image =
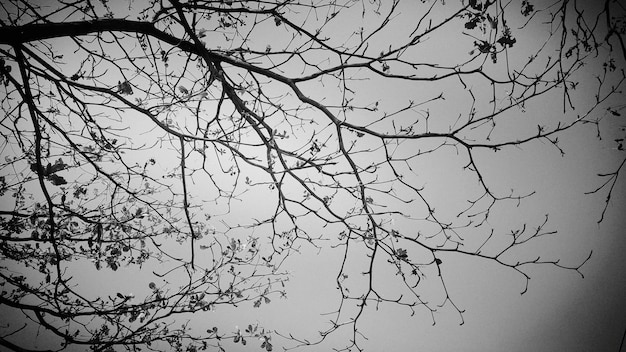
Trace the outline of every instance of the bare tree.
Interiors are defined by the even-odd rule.
[[[414,1],[188,0],[111,2],[86,0],[42,2],[11,0],[2,3],[0,15],[0,71],[2,83],[0,214],[0,306],[14,324],[0,326],[0,344],[15,351],[37,350],[22,338],[35,333],[55,351],[85,346],[95,351],[134,350],[222,350],[256,337],[261,348],[271,352],[278,339],[289,349],[319,344],[338,331],[350,331],[344,350],[361,350],[360,319],[374,307],[391,304],[434,312],[442,301],[460,311],[448,294],[441,255],[450,252],[491,260],[528,278],[528,265],[550,265],[578,271],[586,260],[569,267],[555,258],[518,259],[510,253],[529,242],[556,232],[547,227],[549,216],[506,228],[489,221],[499,207],[519,204],[533,192],[519,194],[484,170],[484,162],[491,154],[540,142],[562,154],[559,134],[587,123],[597,127],[597,135],[623,112],[625,8],[618,1],[608,0],[596,9],[576,0],[557,1],[547,6],[529,1]],[[343,249],[343,259],[336,271],[337,310],[330,315],[331,327],[312,340],[254,325],[238,332],[225,327],[194,328],[191,317],[224,306],[259,306],[287,293],[289,276],[284,262],[304,247]],[[606,207],[619,182],[624,160],[613,170],[598,170],[605,178],[593,192],[607,195]],[[119,277],[134,280],[134,295],[118,282],[97,290],[92,283]],[[438,173],[446,173],[429,165],[456,167],[458,175],[437,187]],[[398,283],[393,290],[379,286],[379,276],[392,274]],[[428,286],[438,286],[439,300],[427,300]],[[548,105],[557,113],[536,111],[558,97],[560,103]],[[623,151],[623,138],[617,138],[616,148]]]

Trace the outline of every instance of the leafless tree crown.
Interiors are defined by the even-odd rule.
[[[264,350],[320,345],[340,330],[347,337],[337,349],[361,351],[367,338],[358,329],[363,315],[392,304],[405,307],[409,314],[427,311],[432,315],[443,304],[458,309],[446,286],[443,258],[450,252],[492,261],[522,275],[528,288],[527,266],[545,264],[578,271],[586,259],[570,265],[542,256],[519,260],[510,253],[538,238],[555,234],[548,218],[524,219],[512,226],[492,214],[506,208],[510,214],[534,192],[518,192],[488,169],[492,156],[540,142],[550,152],[565,153],[558,136],[583,124],[597,127],[597,136],[623,114],[625,10],[618,1],[607,0],[593,8],[586,1],[556,1],[548,5],[530,0],[407,1],[355,0],[280,0],[47,1],[7,0],[0,7],[1,159],[0,164],[0,314],[10,316],[12,324],[0,326],[0,345],[15,351],[40,350],[22,337],[35,336],[50,343],[48,350],[136,351],[140,350],[226,350],[234,344],[257,344]],[[240,331],[228,326],[194,326],[194,318],[225,307],[257,308],[287,295],[290,275],[286,262],[311,249],[342,254],[336,271],[336,310],[328,314],[328,329],[305,337],[242,321]],[[602,220],[624,164],[624,153],[614,170],[601,170],[599,187],[589,192],[608,196],[597,216]],[[613,127],[614,149],[623,150],[624,126]],[[116,279],[132,281],[132,294]]]

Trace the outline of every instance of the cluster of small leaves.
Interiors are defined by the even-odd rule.
[[[56,173],[65,169],[68,167],[60,157],[53,164],[49,163],[44,167],[43,167],[41,171],[41,175],[49,180],[53,185],[57,186],[67,184],[67,181],[62,176],[56,175]],[[32,172],[38,172],[38,163],[31,163],[30,167]]]
[[[465,13],[464,16],[468,19],[464,26],[469,30],[478,28],[484,33],[488,27],[495,28],[497,27],[498,22],[497,18],[494,18],[487,12],[489,7],[494,3],[489,1],[484,4],[478,0],[469,0],[469,6],[471,10]]]
[[[531,15],[534,11],[534,6],[531,2],[527,0],[523,0],[521,6],[521,12],[523,16],[527,17]]]
[[[396,250],[396,255],[398,259],[402,260],[406,260],[408,259],[408,255],[406,249],[399,248],[397,249]]]
[[[9,85],[10,81],[8,75],[10,74],[12,67],[7,65],[6,66],[6,61],[2,58],[0,58],[0,84],[3,84],[5,87]]]
[[[273,351],[273,346],[271,343],[271,335],[267,334],[264,329],[259,329],[258,325],[249,324],[245,330],[245,336],[254,337],[261,341],[260,347],[266,351],[269,352]],[[232,338],[235,343],[241,343],[242,345],[246,345],[247,341],[244,336],[238,328],[236,335]]]
[[[474,45],[480,54],[488,54],[494,64],[497,63],[497,59],[498,53],[502,50],[513,47],[517,40],[513,36],[510,28],[503,16],[500,20],[496,15],[492,16],[489,12],[490,8],[495,2],[486,1],[485,4],[476,0],[469,1],[469,10],[462,15],[466,20],[464,25],[466,29],[471,30],[479,29],[483,35],[500,30],[501,34],[497,38],[495,42],[490,40],[478,40],[474,41]],[[500,49],[495,45],[499,43]],[[475,53],[471,50],[470,55]]]
[[[266,305],[267,304],[271,303],[271,299],[268,296],[269,292],[270,294],[269,288],[266,288],[265,290],[254,303],[253,305],[255,308],[259,308],[263,301]]]
[[[126,80],[123,82],[118,81],[117,88],[118,93],[122,95],[131,95],[133,94],[133,90],[131,85],[129,81]]]

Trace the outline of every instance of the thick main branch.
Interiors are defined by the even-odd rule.
[[[32,24],[20,26],[9,26],[0,28],[0,44],[16,45],[36,41],[57,38],[79,36],[107,32],[119,32],[138,33],[152,36],[175,46],[188,50],[192,48],[192,44],[175,37],[156,28],[153,23],[128,20],[124,19],[101,19],[92,21],[83,21],[56,23]]]

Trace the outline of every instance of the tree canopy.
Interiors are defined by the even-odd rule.
[[[12,322],[0,327],[0,345],[15,351],[42,351],[29,336],[37,336],[49,351],[228,350],[247,343],[263,350],[308,349],[330,342],[339,350],[362,350],[368,338],[358,329],[364,316],[395,305],[412,314],[426,311],[433,319],[440,306],[450,306],[463,316],[446,286],[445,257],[449,252],[493,262],[525,278],[521,293],[528,290],[529,266],[550,266],[577,271],[590,257],[564,264],[556,257],[518,255],[530,243],[555,235],[548,215],[526,217],[517,207],[536,196],[532,190],[517,190],[497,161],[508,152],[533,148],[570,157],[560,140],[572,131],[587,129],[587,140],[601,139],[615,156],[612,169],[598,171],[598,182],[589,185],[588,194],[605,198],[595,217],[602,222],[613,193],[623,185],[624,100],[625,10],[620,2],[470,0],[466,1],[296,0],[31,1],[9,0],[0,5],[1,159],[0,164],[0,312]],[[289,295],[292,261],[308,251],[341,251],[334,275],[336,310],[326,314],[328,326],[307,336],[241,320],[242,330],[216,321],[199,324],[220,309],[260,308]]]

